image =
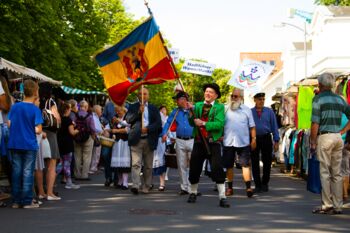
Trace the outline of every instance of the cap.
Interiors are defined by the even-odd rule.
[[[261,92],[256,94],[255,93],[254,98],[256,98],[265,97],[265,93]]]
[[[189,95],[185,92],[181,91],[179,92],[174,96],[172,98],[177,100],[178,99],[182,97],[185,97],[188,101],[189,97]]]

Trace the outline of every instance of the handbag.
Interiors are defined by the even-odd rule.
[[[170,168],[174,168],[177,169],[178,167],[177,163],[177,159],[176,152],[174,148],[174,144],[172,144],[167,146],[164,156],[165,156],[165,166]]]
[[[308,160],[308,169],[307,186],[307,190],[311,192],[316,194],[320,194],[322,189],[320,177],[320,162],[317,160],[315,151],[313,152]]]
[[[46,101],[44,109],[42,110],[43,122],[44,120],[43,127],[45,128],[49,128],[56,129],[60,128],[61,119],[57,109],[57,106],[55,102],[52,98],[51,98]]]
[[[40,148],[42,156],[44,159],[49,158],[51,158],[51,151],[49,142],[47,138],[43,139],[42,139],[40,144]]]

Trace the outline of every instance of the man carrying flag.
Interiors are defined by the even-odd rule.
[[[126,119],[131,126],[128,137],[129,146],[131,147],[131,152],[132,168],[131,172],[133,184],[131,190],[133,194],[137,195],[141,186],[140,174],[142,163],[143,165],[143,184],[142,193],[148,193],[152,182],[152,173],[153,157],[154,151],[157,147],[159,134],[160,134],[162,125],[159,111],[155,106],[148,103],[149,97],[149,90],[143,87],[139,91],[138,96],[139,102],[131,105],[130,104]]]

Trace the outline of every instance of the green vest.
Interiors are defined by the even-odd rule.
[[[213,141],[217,141],[219,138],[223,136],[223,132],[225,120],[225,116],[224,105],[215,101],[213,106],[211,107],[208,118],[208,121],[205,125],[206,130],[212,135],[213,139]],[[202,116],[202,111],[204,103],[205,102],[196,102],[194,112],[195,116],[192,116],[189,121],[192,126],[196,126],[194,124],[194,118],[199,118],[199,120]],[[193,134],[194,138],[198,135],[198,127],[194,127]]]

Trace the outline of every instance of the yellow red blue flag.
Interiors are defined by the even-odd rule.
[[[171,57],[169,56],[160,34],[159,29],[153,17],[151,17],[115,45],[96,55],[96,59],[104,78],[105,85],[110,97],[115,103],[120,105],[124,103],[129,93],[134,91],[143,84],[159,84],[168,80],[172,80],[177,78],[177,74],[172,65]]]

